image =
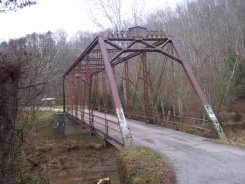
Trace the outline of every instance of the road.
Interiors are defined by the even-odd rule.
[[[241,149],[224,145],[212,143],[209,139],[194,135],[158,126],[148,124],[133,120],[127,119],[128,124],[132,132],[134,145],[137,146],[147,146],[166,156],[172,164],[176,173],[178,184],[245,184],[245,149]],[[115,121],[116,117],[112,115],[107,115],[107,118]],[[96,112],[97,115],[105,116],[102,113]]]
[[[206,138],[185,133],[157,126],[146,125],[145,123],[137,122],[132,120],[128,120],[129,127],[132,131],[135,146],[137,145],[147,146],[166,156],[172,162],[177,178],[177,183],[180,184],[245,184],[245,150],[228,146],[216,144],[211,142]]]
[[[134,145],[137,146],[147,146],[166,156],[172,164],[176,173],[178,184],[245,184],[245,149],[242,149],[224,145],[212,143],[209,139],[194,135],[170,129],[148,124],[130,119],[127,119],[128,124],[132,132]],[[114,121],[118,121],[116,117],[112,115],[107,115],[107,119]],[[117,140],[119,136],[118,134],[112,131],[108,133]],[[96,116],[104,117],[104,114],[99,112],[94,112]],[[103,131],[103,127],[99,125],[95,124],[95,127]]]

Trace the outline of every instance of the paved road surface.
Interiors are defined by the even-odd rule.
[[[140,145],[148,146],[167,156],[172,163],[176,172],[178,184],[245,184],[245,150],[212,143],[205,138],[169,129],[156,126],[152,126],[130,120],[128,122],[132,132],[135,144]]]
[[[245,184],[245,149],[241,149],[223,145],[216,144],[209,141],[209,139],[194,135],[157,126],[151,125],[128,119],[128,124],[132,132],[134,143],[136,145],[148,146],[168,157],[173,165],[176,172],[178,184]],[[115,116],[107,115],[107,119],[116,120]],[[96,112],[96,116],[101,113]]]

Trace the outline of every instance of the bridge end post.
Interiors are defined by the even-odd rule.
[[[105,42],[103,38],[99,36],[98,38],[98,42],[101,50],[101,54],[103,59],[104,64],[106,73],[107,75],[111,93],[113,101],[116,111],[119,124],[123,140],[125,150],[126,149],[130,149],[132,146],[132,137],[130,129],[128,127],[127,123],[123,110],[119,95],[116,85],[115,78],[113,74],[112,68],[109,60],[109,56],[106,47]]]
[[[217,133],[220,139],[226,139],[226,138],[225,134],[221,126],[212,109],[208,102],[208,101],[196,78],[190,66],[185,57],[182,49],[177,42],[174,37],[169,38],[171,41],[176,54],[179,58],[181,64],[184,69],[184,70],[188,77],[195,92],[201,101],[207,114],[212,122]]]
[[[220,124],[213,111],[210,105],[209,104],[205,104],[207,105],[204,105],[205,110],[213,124],[217,133],[218,133],[219,138],[223,140],[226,139],[225,133],[224,132]]]
[[[118,119],[120,126],[121,131],[123,138],[124,143],[124,147],[125,149],[129,149],[132,148],[132,141],[133,143],[132,136],[130,130],[127,125],[126,119],[123,111],[123,108],[117,108],[116,111]]]

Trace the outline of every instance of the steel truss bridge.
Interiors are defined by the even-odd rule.
[[[126,149],[132,146],[132,136],[125,117],[132,118],[136,117],[147,122],[161,122],[167,124],[172,122],[184,126],[194,126],[201,129],[207,129],[211,127],[220,138],[224,139],[225,135],[208,101],[183,53],[182,49],[174,37],[168,37],[161,32],[155,32],[149,31],[145,28],[137,26],[131,28],[127,31],[118,32],[105,36],[97,36],[80,56],[65,73],[63,77],[64,91],[64,109],[65,115],[82,124],[91,130],[91,133],[95,134],[117,147],[123,146]],[[169,113],[162,114],[155,111],[156,106],[159,100],[158,98],[162,87],[161,81],[163,80],[164,64],[167,62],[177,63],[181,67],[205,110],[208,120],[179,116]],[[150,81],[150,62],[154,62],[157,59],[160,64],[155,82]],[[142,107],[137,107],[137,101],[142,101]],[[153,53],[157,54],[156,58],[149,59]],[[154,88],[154,94],[151,93]]]

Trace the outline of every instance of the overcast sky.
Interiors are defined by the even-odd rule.
[[[17,38],[33,32],[41,33],[46,32],[49,30],[53,32],[59,30],[63,30],[67,32],[69,36],[73,35],[78,31],[90,31],[94,32],[98,30],[98,29],[92,22],[89,17],[88,12],[88,0],[37,0],[38,4],[33,6],[22,9],[15,12],[0,13],[0,41],[7,40],[10,38]],[[167,7],[175,7],[176,3],[182,0],[146,0],[144,12],[148,13],[153,11],[157,8],[162,7],[163,9]],[[130,0],[125,0],[123,1],[129,4]]]

